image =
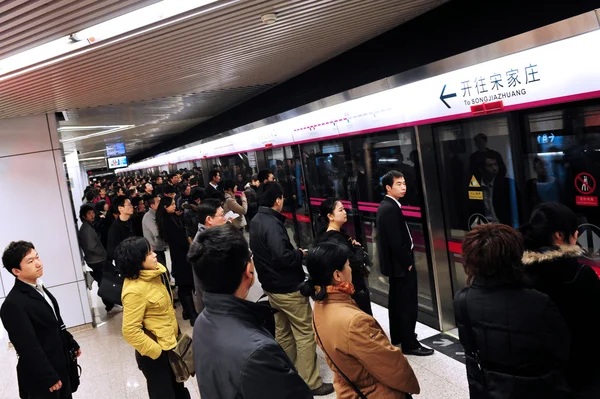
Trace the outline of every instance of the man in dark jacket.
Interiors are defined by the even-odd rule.
[[[284,398],[307,399],[313,397],[310,390],[296,371],[292,362],[264,327],[267,316],[272,318],[271,307],[244,300],[255,280],[255,273],[252,255],[242,234],[233,225],[227,224],[209,229],[196,237],[189,251],[188,258],[204,287],[205,308],[195,323],[193,337],[193,349],[196,374],[201,396],[209,398],[232,399],[236,398],[255,399]]]
[[[133,226],[130,219],[134,212],[133,206],[128,198],[123,196],[119,196],[115,198],[114,207],[118,212],[119,216],[112,224],[108,233],[107,247],[107,251],[110,258],[114,260],[115,251],[119,244],[127,238],[134,236]]]
[[[107,254],[101,242],[100,237],[93,226],[96,216],[94,207],[90,205],[85,204],[80,207],[80,219],[82,223],[78,234],[79,244],[84,254],[84,258],[88,266],[92,269],[91,275],[100,287],[107,257]],[[107,312],[113,309],[114,305],[113,303],[102,298],[104,304]]]
[[[190,200],[182,204],[184,224],[185,225],[186,233],[190,240],[193,240],[198,230],[198,225],[199,221],[197,211],[199,205],[205,198],[205,190],[199,187],[195,187],[191,192],[190,196]]]
[[[209,183],[206,187],[206,197],[208,198],[212,198],[214,193],[218,191],[222,192],[222,190],[219,184],[221,180],[221,175],[219,171],[217,170],[213,170],[209,171]]]
[[[56,299],[43,285],[41,278],[43,274],[43,264],[32,243],[23,241],[9,243],[1,258],[5,268],[16,277],[14,286],[6,298],[0,310],[0,318],[18,355],[17,374],[19,389],[21,398],[42,399],[68,399],[72,398],[69,376],[68,360],[71,355],[81,356],[81,352],[77,343],[65,328]]]
[[[301,249],[295,249],[291,243],[284,224],[286,218],[281,213],[284,203],[284,190],[278,182],[269,182],[264,185],[259,211],[251,223],[250,236],[250,244],[263,289],[268,296],[270,304],[279,311],[275,316],[277,341],[296,366],[300,375],[312,390],[313,395],[326,395],[334,391],[332,384],[324,384],[319,373],[316,352],[316,343],[312,327],[312,310],[308,299],[300,293],[299,286],[306,278],[301,264],[306,252]]]
[[[409,229],[404,217],[399,200],[406,195],[406,182],[404,176],[399,171],[391,171],[382,176],[382,185],[386,191],[386,195],[380,204],[377,213],[377,244],[381,273],[389,278],[389,301],[388,306],[391,341],[393,345],[401,345],[403,353],[409,355],[425,356],[433,354],[433,350],[423,347],[416,338],[415,333],[418,311],[418,296],[417,273],[414,263],[413,253],[414,243]]]

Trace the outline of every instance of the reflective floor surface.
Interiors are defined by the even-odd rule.
[[[80,388],[73,398],[98,399],[137,399],[148,398],[144,377],[138,369],[135,361],[133,348],[126,343],[121,334],[122,313],[114,312],[106,313],[102,304],[95,294],[90,294],[98,328],[84,327],[73,333],[83,352],[80,362],[83,371]],[[421,385],[421,394],[414,397],[422,399],[456,399],[469,398],[465,367],[460,363],[446,356],[436,352],[433,356],[421,358],[412,356],[408,357]],[[6,332],[0,327],[0,399],[18,399],[16,372],[16,352],[9,347]],[[373,303],[374,315],[389,334],[387,309]],[[417,330],[420,339],[425,339],[438,333],[437,331],[418,323]],[[323,354],[319,352],[323,380],[332,382],[332,372],[323,361]],[[193,399],[200,398],[199,392],[195,379],[190,379],[186,384]],[[177,307],[177,314],[183,331],[191,334],[191,328],[188,322],[181,320],[181,307]],[[256,286],[251,294],[252,298],[260,296],[260,286]],[[334,394],[322,398],[336,398]]]

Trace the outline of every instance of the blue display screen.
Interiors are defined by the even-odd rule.
[[[110,144],[106,145],[106,152],[108,157],[113,157],[123,155],[126,153],[125,147],[124,143],[118,143],[114,144]]]

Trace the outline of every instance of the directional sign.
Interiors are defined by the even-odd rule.
[[[553,133],[549,133],[549,134],[544,133],[537,136],[537,140],[539,144],[544,144],[553,143],[555,136]]]
[[[474,213],[476,214],[471,215],[468,222],[469,230],[473,230],[476,226],[480,225],[487,224],[489,223],[488,219],[483,215],[478,213]]]
[[[447,356],[464,364],[465,363],[464,350],[458,338],[452,335],[444,333],[441,333],[434,336],[420,341],[422,343],[427,346],[432,348],[441,353]]]
[[[579,235],[577,242],[581,246],[584,251],[584,257],[593,260],[600,260],[600,229],[598,226],[590,224],[583,224],[578,227]]]
[[[440,100],[445,104],[447,108],[451,108],[451,106],[444,100],[455,97],[458,95],[455,93],[444,94],[446,87],[446,85],[445,84],[440,95]]]
[[[578,174],[575,179],[574,183],[576,188],[581,194],[588,195],[592,194],[595,190],[596,186],[596,182],[593,176],[589,173],[582,172]]]

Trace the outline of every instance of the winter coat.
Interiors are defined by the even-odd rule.
[[[382,328],[374,318],[361,311],[347,293],[336,292],[328,294],[325,300],[316,302],[314,308],[314,317],[315,329],[318,334],[317,342],[341,370],[368,398],[389,399],[406,398],[405,392],[417,395],[420,391],[419,384],[413,370],[399,348],[392,345]],[[358,395],[339,372],[328,357],[326,357],[328,365],[334,372],[334,386],[338,399],[354,399]]]
[[[205,293],[204,298],[205,308],[195,322],[193,340],[193,350],[196,373],[200,393],[203,398],[235,399],[239,398],[250,399],[277,399],[281,398],[300,399],[308,399],[313,397],[307,385],[298,374],[292,362],[264,326],[266,318],[272,316],[270,307],[243,300],[232,295]]]
[[[133,225],[131,220],[123,221],[119,218],[118,218],[112,222],[110,229],[108,233],[107,250],[108,255],[111,259],[115,259],[115,255],[116,249],[125,239],[135,236],[133,229]],[[111,217],[110,215],[106,217]]]
[[[578,246],[565,245],[558,247],[547,247],[534,251],[525,251],[523,258],[523,262],[527,268],[534,288],[548,295],[556,305],[567,324],[572,336],[571,354],[567,368],[569,378],[573,387],[581,386],[587,381],[597,379],[600,372],[600,365],[596,362],[590,362],[590,359],[600,359],[600,345],[596,344],[598,330],[600,325],[600,280],[591,267],[579,263],[578,259],[582,254],[582,249]]]
[[[143,235],[150,244],[151,248],[156,251],[164,251],[166,246],[166,245],[162,238],[160,238],[156,221],[156,212],[154,209],[150,208],[143,217],[142,221],[142,225]]]
[[[64,384],[68,379],[68,357],[72,351],[78,350],[79,346],[68,331],[61,331],[64,324],[60,314],[58,303],[52,294],[44,288],[46,295],[51,299],[56,315],[47,302],[36,289],[24,282],[16,279],[14,285],[4,301],[0,310],[0,316],[9,339],[18,354],[17,373],[19,389],[21,398],[37,397],[49,393],[48,389],[54,385],[60,380],[63,384],[63,389],[70,391],[68,384]]]
[[[138,279],[125,279],[121,295],[123,307],[123,317],[122,332],[124,339],[138,351],[141,355],[156,359],[161,355],[163,350],[173,349],[176,345],[179,330],[173,305],[172,294],[168,285],[166,269],[163,265],[159,264],[156,270],[141,270]],[[153,339],[143,330],[150,331],[157,339]]]
[[[199,221],[197,213],[198,206],[194,203],[183,203],[182,207],[184,211],[183,215],[184,225],[186,232],[187,236],[192,239],[194,238],[198,230],[198,225]]]
[[[526,399],[535,398],[554,399],[571,397],[565,375],[563,371],[570,354],[571,337],[567,325],[554,304],[548,296],[538,291],[518,285],[512,285],[492,279],[486,280],[476,278],[471,286],[459,291],[454,300],[454,306],[461,344],[465,347],[467,374],[471,399]]]
[[[250,247],[253,253],[255,266],[258,272],[263,289],[267,292],[276,294],[291,293],[299,290],[299,286],[305,279],[305,273],[302,266],[303,255],[302,251],[295,249],[291,243],[284,224],[286,217],[268,207],[260,207],[258,213],[253,220],[250,229]]]
[[[241,197],[242,203],[241,205],[237,203],[235,196],[225,192],[225,201],[223,207],[225,214],[230,211],[231,211],[239,215],[236,219],[232,220],[232,222],[237,228],[241,228],[246,226],[246,221],[245,217],[248,207],[248,203],[245,197]]]
[[[101,242],[99,234],[97,233],[92,224],[87,221],[83,221],[78,234],[79,244],[84,253],[84,259],[88,265],[94,265],[104,263],[107,257],[107,253]]]
[[[193,286],[194,283],[192,269],[191,265],[187,262],[187,255],[190,245],[183,221],[177,215],[170,214],[166,216],[165,227],[166,231],[161,233],[169,247],[170,254],[172,265],[172,273],[178,286]]]
[[[258,196],[257,189],[249,183],[245,186],[244,192],[246,196],[248,205],[248,209],[246,214],[246,218],[248,225],[257,213],[259,205],[258,204]]]

